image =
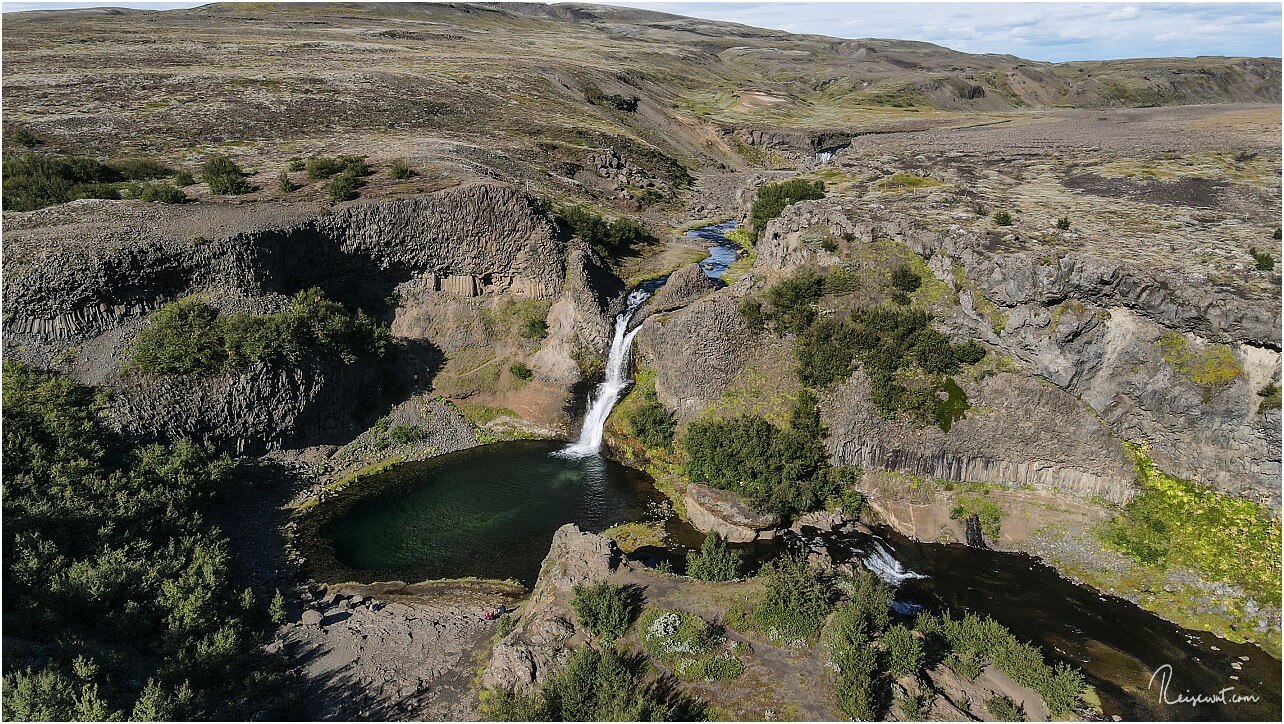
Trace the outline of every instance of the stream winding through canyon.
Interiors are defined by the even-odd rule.
[[[548,441],[516,441],[483,446],[396,467],[349,488],[318,508],[301,539],[314,577],[325,580],[403,580],[462,577],[511,578],[532,586],[555,529],[567,522],[595,532],[626,521],[663,522],[668,536],[665,549],[643,549],[634,556],[651,564],[669,558],[682,571],[685,553],[699,546],[701,535],[676,517],[648,476],[600,455],[604,424],[613,406],[628,388],[632,317],[663,280],[631,292],[616,322],[605,378],[592,395],[579,438],[568,446]],[[1130,603],[1075,584],[1029,556],[953,545],[919,543],[882,529],[875,535],[807,532],[775,544],[757,544],[744,550],[755,566],[792,546],[824,546],[836,561],[863,565],[897,587],[897,612],[908,615],[920,610],[973,610],[992,616],[1022,639],[1041,646],[1050,658],[1079,666],[1099,693],[1105,715],[1133,719],[1188,720],[1251,719],[1280,720],[1280,662],[1256,647],[1231,643],[1202,632],[1185,630]],[[1168,698],[1184,693],[1214,695],[1229,685],[1235,694],[1259,696],[1259,703],[1162,704],[1151,673],[1166,663],[1173,668]],[[724,237],[736,224],[727,222],[687,232],[710,243],[710,256],[700,264],[716,280],[738,256],[738,247]]]

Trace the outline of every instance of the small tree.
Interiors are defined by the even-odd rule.
[[[410,179],[418,174],[402,159],[397,159],[392,162],[390,169],[391,176],[395,179],[402,180]]]
[[[278,177],[278,190],[282,193],[288,193],[294,191],[296,187],[291,180],[287,171],[282,170]]]
[[[1056,222],[1056,228],[1063,231],[1071,229],[1071,224],[1068,216],[1063,216],[1058,218]]]
[[[739,553],[729,548],[723,539],[713,531],[709,531],[699,551],[693,553],[688,557],[687,572],[691,577],[708,581],[729,581],[739,577],[742,560]]]
[[[1010,213],[1006,211],[999,211],[994,213],[993,218],[996,225],[1001,226],[1010,226],[1012,223],[1012,218]]]
[[[282,625],[286,622],[286,614],[284,597],[279,588],[274,593],[274,595],[270,602],[268,612],[269,618],[273,624]]]

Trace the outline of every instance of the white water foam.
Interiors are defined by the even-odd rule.
[[[893,555],[889,547],[879,538],[869,538],[871,545],[867,551],[856,551],[862,564],[889,584],[895,586],[907,580],[927,577],[904,567]]]
[[[650,292],[639,289],[628,295],[625,312],[617,315],[613,339],[607,362],[605,380],[599,384],[590,401],[578,440],[555,454],[570,458],[583,458],[598,455],[601,447],[605,422],[623,392],[633,381],[626,377],[632,341],[638,330],[626,331],[633,315],[643,302],[651,296]]]

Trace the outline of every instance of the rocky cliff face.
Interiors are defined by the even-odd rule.
[[[327,211],[309,204],[174,207],[127,202],[80,202],[6,218],[5,354],[46,363],[71,350],[77,376],[114,389],[113,417],[126,431],[148,436],[197,436],[244,453],[290,444],[343,443],[370,421],[369,415],[410,389],[412,376],[432,364],[437,354],[432,332],[409,325],[394,326],[398,353],[383,361],[365,360],[359,370],[312,360],[288,369],[261,365],[233,375],[200,379],[147,377],[123,369],[132,340],[147,314],[166,302],[193,293],[207,294],[215,305],[228,310],[273,311],[294,291],[317,286],[334,298],[391,318],[419,297],[399,294],[411,289],[453,300],[503,298],[546,300],[559,306],[552,322],[553,339],[540,362],[566,396],[577,375],[572,355],[579,347],[599,348],[609,331],[598,284],[610,278],[587,253],[561,240],[553,223],[524,194],[504,185],[477,182],[424,196],[387,201],[362,201]]]
[[[846,208],[833,199],[794,204],[763,230],[753,271],[737,284],[689,306],[649,320],[636,340],[640,363],[657,370],[656,388],[661,400],[685,419],[697,417],[718,400],[721,388],[747,365],[748,332],[737,310],[738,298],[806,265],[824,267],[849,261],[803,238],[818,230],[856,245],[889,241],[904,244],[923,259],[951,296],[935,305],[940,325],[958,339],[977,338],[993,346],[992,356],[1009,358],[1019,371],[963,382],[974,409],[948,432],[879,419],[870,404],[867,386],[859,372],[826,395],[822,408],[830,429],[829,448],[835,463],[910,471],[943,479],[1052,487],[1072,494],[1121,501],[1132,496],[1134,475],[1120,441],[1144,444],[1163,470],[1211,484],[1222,491],[1278,503],[1280,479],[1279,411],[1259,409],[1258,391],[1280,376],[1280,307],[1211,286],[1199,288],[1178,284],[1164,273],[1082,254],[1050,254],[1022,249],[993,236],[927,230],[879,207]]]

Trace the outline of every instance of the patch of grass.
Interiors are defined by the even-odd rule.
[[[1192,349],[1190,341],[1181,333],[1165,333],[1156,343],[1166,363],[1177,373],[1200,388],[1207,400],[1221,391],[1241,375],[1243,370],[1230,347],[1226,345],[1208,344],[1198,351]]]
[[[940,180],[930,177],[926,177],[908,173],[897,173],[881,179],[874,184],[878,187],[890,191],[910,190],[936,187],[944,184]]]
[[[993,541],[999,537],[1002,518],[1006,515],[1003,509],[984,494],[960,494],[950,512],[949,516],[951,520],[959,520],[968,518],[973,515],[977,516],[983,533]]]
[[[659,547],[663,545],[664,540],[658,525],[641,523],[635,521],[620,524],[605,530],[602,534],[613,540],[623,553],[630,554],[640,548],[647,547]]]
[[[1257,503],[1224,495],[1159,471],[1142,449],[1133,447],[1142,492],[1099,532],[1104,542],[1141,563],[1163,569],[1189,569],[1211,580],[1236,585],[1259,602],[1279,601],[1281,590],[1281,529],[1279,519]]]

